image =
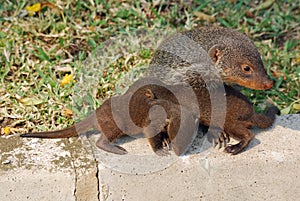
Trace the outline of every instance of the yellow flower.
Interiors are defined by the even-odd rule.
[[[10,127],[4,127],[4,135],[6,135],[10,134]]]
[[[72,75],[70,75],[66,74],[63,79],[62,78],[61,85],[62,87],[67,84],[71,82],[72,81],[73,81]]]
[[[31,16],[32,16],[37,12],[41,10],[41,4],[39,3],[37,3],[31,6],[26,6],[26,9],[30,17]]]

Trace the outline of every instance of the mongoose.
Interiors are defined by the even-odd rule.
[[[223,81],[228,82],[232,82],[247,87],[255,89],[267,89],[272,87],[272,81],[267,78],[259,53],[253,44],[245,35],[233,30],[225,28],[205,28],[195,29],[179,33],[175,34],[168,38],[160,45],[153,58],[150,65],[148,74],[153,75],[163,80],[167,83],[173,83],[177,81],[186,81],[191,85],[197,88],[203,84],[203,77],[206,82],[214,79],[216,72],[211,67],[209,62],[213,62]],[[76,135],[76,128],[72,128],[59,131],[39,133],[34,136],[48,134],[46,137],[54,136],[55,137],[70,137]],[[80,133],[91,127],[96,127],[93,125],[89,125],[92,117],[91,116],[76,125],[79,133]],[[96,113],[97,117],[101,116],[97,108]],[[28,137],[35,134],[26,134],[22,137]],[[166,101],[160,100],[161,104],[167,104]],[[205,68],[199,70],[198,66],[205,66]],[[174,73],[172,69],[180,73]],[[199,63],[203,65],[192,65]],[[183,41],[175,39],[182,39],[183,35]],[[227,136],[225,134],[220,137]]]
[[[197,118],[189,113],[186,109],[185,114],[190,114],[184,116],[180,105],[176,103],[175,97],[172,96],[173,102],[162,99],[157,99],[153,94],[151,85],[147,85],[137,90],[134,90],[139,87],[135,84],[126,93],[120,96],[114,96],[105,101],[100,107],[96,109],[95,114],[93,114],[72,126],[65,129],[54,131],[22,134],[21,137],[55,138],[66,138],[76,136],[87,131],[92,128],[101,131],[102,135],[96,143],[99,148],[112,153],[119,154],[127,154],[126,150],[120,146],[111,144],[114,141],[118,138],[126,134],[134,135],[143,133],[148,138],[150,145],[155,153],[159,155],[166,155],[168,153],[164,146],[169,138],[164,134],[169,132],[170,136],[175,136],[179,129],[181,122],[179,121],[183,121],[181,129],[186,133],[195,134],[198,124]],[[160,94],[160,88],[154,88],[156,94]],[[166,89],[162,93],[169,93]]]
[[[182,85],[167,85],[154,78],[141,78],[130,87],[124,95],[112,97],[103,103],[95,112],[96,113],[68,128],[56,131],[43,132],[22,134],[21,137],[58,138],[72,137],[85,132],[91,128],[101,131],[103,133],[96,144],[100,148],[109,152],[120,154],[128,153],[125,149],[119,146],[110,144],[117,138],[126,134],[135,134],[143,132],[148,139],[152,148],[157,154],[162,155],[166,154],[164,147],[165,132],[166,133],[174,151],[178,155],[184,154],[193,139],[191,136],[195,133],[198,125],[198,121],[205,126],[223,126],[221,125],[210,125],[211,121],[211,113],[212,107],[207,88],[197,88],[193,90],[197,99],[195,103],[189,96],[190,92],[186,86]],[[249,143],[253,139],[254,135],[248,128],[252,126],[256,126],[260,128],[266,128],[271,126],[274,120],[275,116],[279,111],[275,106],[270,107],[266,114],[259,114],[255,113],[252,105],[243,94],[229,86],[224,85],[227,99],[226,117],[221,115],[217,118],[225,118],[225,123],[222,129],[221,141],[230,137],[240,140],[238,144],[234,145],[230,145],[225,148],[226,152],[236,154],[245,148]],[[177,136],[178,130],[183,128],[184,132]],[[186,97],[179,104],[178,97]],[[223,104],[216,107],[225,107]],[[166,112],[162,112],[161,106]],[[200,107],[198,111],[196,107]],[[125,116],[129,113],[130,116]]]
[[[236,154],[243,150],[250,142],[253,139],[254,135],[248,128],[255,126],[261,128],[268,128],[274,123],[275,115],[280,113],[279,109],[275,106],[270,106],[265,114],[259,114],[255,112],[253,106],[244,95],[232,87],[224,84],[226,96],[226,118],[222,114],[214,118],[225,118],[225,122],[222,128],[222,132],[218,140],[222,142],[230,137],[241,141],[235,145],[230,145],[225,148],[225,151],[232,154]],[[206,126],[218,127],[223,125],[211,125],[211,117],[212,107],[225,107],[225,105],[221,103],[220,105],[211,105],[209,90],[205,87],[192,88],[196,96],[200,114],[194,113],[196,111],[194,103],[190,98],[183,99],[183,102],[180,102],[184,108],[188,110],[192,116],[199,118],[199,123]],[[168,100],[177,103],[176,97],[179,96],[188,97],[190,92],[186,91],[186,87],[182,85],[165,85],[161,82],[156,81],[158,85],[152,85],[146,86],[153,92],[154,96],[158,99]],[[175,141],[172,140],[178,136],[172,136],[175,132],[170,132],[168,134],[172,143],[172,147],[176,154],[179,155],[184,154],[189,143],[185,142],[193,139],[183,139],[185,136],[181,136]],[[218,93],[223,93],[223,90],[218,90],[216,87],[215,92]],[[189,132],[186,136],[191,136]],[[176,96],[173,96],[175,91]]]
[[[172,84],[180,82],[187,82],[192,86],[198,87],[203,81],[213,81],[218,80],[218,74],[220,79],[226,83],[234,83],[249,88],[260,90],[268,89],[273,86],[273,82],[268,77],[264,69],[260,54],[251,40],[244,34],[239,33],[238,31],[227,28],[217,27],[203,27],[195,29],[189,30],[176,33],[166,38],[159,46],[154,54],[146,75],[156,77],[168,84]]]
[[[273,85],[273,81],[270,80],[266,74],[259,52],[251,40],[247,36],[229,28],[215,27],[203,27],[195,29],[180,32],[172,35],[163,40],[157,49],[152,59],[146,75],[157,77],[166,84],[187,83],[194,88],[206,86],[202,83],[210,82],[219,84],[221,82],[237,84],[246,87],[259,90],[270,89]]]

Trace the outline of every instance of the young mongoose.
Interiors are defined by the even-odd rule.
[[[255,126],[261,128],[268,128],[274,123],[275,115],[280,113],[279,109],[275,106],[270,106],[265,114],[259,114],[255,112],[253,106],[244,95],[237,90],[230,86],[224,85],[226,96],[226,105],[222,104],[218,105],[211,105],[209,90],[205,87],[192,88],[195,94],[198,102],[197,106],[199,107],[200,114],[195,113],[195,106],[193,100],[187,98],[180,102],[184,108],[188,110],[193,117],[199,118],[199,123],[206,126],[218,127],[223,125],[211,125],[211,119],[212,107],[226,107],[226,117],[221,115],[214,118],[225,118],[225,120],[220,137],[221,142],[231,137],[240,141],[237,145],[230,145],[225,148],[225,151],[232,154],[236,154],[243,150],[250,142],[253,139],[254,135],[248,128]],[[176,97],[181,96],[187,97],[190,92],[186,92],[186,87],[182,85],[164,85],[157,81],[157,85],[150,85],[146,87],[151,90],[156,98],[159,99],[168,100],[177,103]],[[168,134],[172,143],[172,147],[176,154],[179,155],[185,153],[188,144],[186,141],[187,139],[183,139],[185,136],[181,136],[175,141],[172,140],[177,136],[172,135],[177,132],[170,132]],[[215,92],[218,93],[223,93],[223,90],[218,90],[216,87]],[[191,136],[189,132],[186,136]],[[182,141],[184,142],[182,147]],[[173,93],[177,96],[175,97]],[[187,119],[185,114],[185,119]]]
[[[153,150],[160,155],[165,155],[164,144],[165,140],[165,132],[171,142],[174,152],[178,155],[184,154],[197,128],[198,122],[206,126],[221,127],[222,133],[220,142],[230,137],[240,140],[238,144],[234,145],[230,145],[225,148],[225,152],[236,154],[245,148],[253,138],[254,134],[248,129],[252,126],[256,126],[260,128],[266,128],[271,126],[274,120],[275,116],[279,111],[275,106],[270,107],[266,114],[256,114],[252,105],[243,94],[229,86],[224,85],[225,89],[227,102],[226,106],[224,104],[213,107],[226,107],[226,117],[221,115],[217,118],[225,118],[224,126],[220,125],[211,125],[211,115],[212,107],[208,90],[205,87],[193,89],[196,99],[196,103],[189,98],[190,91],[183,85],[167,85],[156,79],[153,83],[153,78],[142,78],[133,84],[124,95],[112,97],[103,103],[95,112],[96,113],[68,128],[56,131],[22,134],[21,137],[58,138],[72,137],[85,132],[91,128],[101,131],[103,133],[96,144],[100,148],[109,152],[120,154],[124,154],[128,152],[120,146],[111,144],[115,139],[126,134],[134,135],[132,134],[144,133],[148,139]],[[180,103],[176,97],[186,97]],[[185,130],[178,136],[177,136],[179,129]],[[216,90],[216,94],[224,92]],[[162,112],[161,106],[166,112]],[[126,116],[129,112],[130,118]]]
[[[218,80],[216,77],[218,73],[225,83],[234,83],[249,88],[260,90],[268,89],[272,87],[273,83],[266,74],[259,52],[251,40],[247,36],[229,28],[215,27],[203,27],[195,29],[189,30],[176,33],[165,39],[158,47],[153,57],[146,76],[153,76],[168,84],[172,84],[184,81],[188,82],[192,86],[198,87],[204,81]],[[213,69],[210,63],[210,61],[214,65]],[[193,65],[197,63],[201,65]]]
[[[95,113],[72,126],[65,129],[54,131],[22,134],[21,137],[55,138],[66,138],[76,136],[87,131],[92,128],[101,131],[102,135],[96,143],[98,147],[106,151],[118,154],[124,154],[128,153],[125,149],[119,146],[110,143],[114,141],[125,134],[134,135],[143,133],[148,138],[150,145],[155,153],[159,155],[166,155],[167,151],[164,147],[167,139],[164,134],[169,132],[170,136],[175,136],[179,129],[182,120],[183,123],[181,129],[186,133],[195,133],[198,125],[197,117],[192,115],[184,108],[180,109],[180,105],[176,103],[176,99],[173,94],[170,93],[170,97],[174,102],[163,99],[157,99],[153,94],[151,85],[147,85],[143,87],[139,88],[139,82],[129,88],[129,89],[124,95],[112,97],[104,102],[100,107],[96,109]],[[156,94],[169,93],[169,91],[165,90],[160,92],[161,88],[153,88]],[[181,115],[183,114],[182,110],[186,110],[185,115]]]

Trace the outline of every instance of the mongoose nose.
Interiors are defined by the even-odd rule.
[[[264,88],[267,89],[271,89],[269,88],[273,87],[273,81],[270,81],[266,83]]]

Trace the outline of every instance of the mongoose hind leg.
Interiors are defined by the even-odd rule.
[[[226,146],[224,151],[228,153],[230,153],[234,155],[237,154],[243,150],[250,142],[254,137],[254,134],[247,128],[248,122],[234,122],[236,123],[231,123],[226,129],[225,127],[225,132],[229,134],[229,136],[234,138],[240,140],[240,142],[234,145],[228,145]]]
[[[123,155],[128,153],[125,149],[120,146],[112,144],[111,143],[107,138],[105,135],[105,134],[102,133],[99,139],[97,140],[96,145],[99,148],[105,151],[116,154]]]

